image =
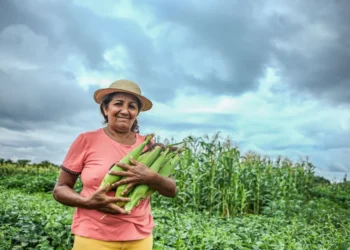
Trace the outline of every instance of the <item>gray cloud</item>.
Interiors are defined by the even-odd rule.
[[[54,49],[62,48],[64,54],[82,54],[86,60],[84,62],[87,67],[96,69],[107,68],[111,70],[114,69],[104,61],[103,54],[105,50],[119,43],[125,45],[132,56],[130,59],[134,61],[140,71],[150,65],[150,63],[153,47],[148,38],[144,33],[139,25],[130,20],[119,18],[110,18],[97,15],[89,9],[80,7],[72,4],[71,1],[40,1],[36,0],[32,1],[12,1],[6,0],[2,2],[0,25],[0,31],[11,25],[24,25],[37,34],[46,37],[49,43]]]
[[[124,75],[140,84],[144,92],[148,93],[148,96],[154,100],[165,101],[170,100],[174,95],[172,86],[177,86],[180,81],[175,81],[175,76],[168,74],[170,65],[166,63],[167,69],[164,73],[157,72],[157,67],[164,65],[164,60],[168,61],[161,52],[157,52],[151,39],[135,21],[123,18],[114,18],[101,16],[90,10],[73,4],[69,1],[10,1],[6,0],[1,3],[0,16],[0,32],[5,30],[5,36],[12,36],[10,41],[3,41],[0,45],[6,57],[2,60],[9,60],[13,57],[23,62],[45,68],[50,67],[58,68],[66,67],[73,75],[77,74],[65,64],[68,58],[74,56],[80,59],[86,70],[103,71],[108,71],[115,75],[116,80],[119,75]],[[125,49],[128,56],[125,60],[134,66],[126,71],[122,67],[110,64],[103,56],[107,49],[111,49],[118,45]],[[117,59],[121,55],[112,55]]]
[[[0,16],[0,52],[2,56],[0,60],[0,79],[2,91],[0,93],[0,125],[4,127],[19,130],[33,128],[39,125],[46,126],[48,122],[73,122],[75,115],[97,107],[92,98],[93,91],[99,86],[94,85],[87,91],[77,84],[76,73],[67,63],[67,59],[73,56],[81,59],[84,66],[91,70],[108,70],[117,74],[118,71],[103,58],[104,51],[118,44],[123,44],[132,56],[130,60],[137,64],[139,71],[147,70],[147,65],[152,65],[147,61],[152,59],[151,53],[153,49],[151,44],[139,26],[131,20],[106,18],[97,15],[88,9],[72,5],[70,1],[6,1],[1,1]],[[136,74],[134,71],[129,74]]]
[[[93,104],[91,101],[92,98],[75,83],[74,78],[70,73],[53,70],[45,70],[40,69],[36,70],[11,70],[8,74],[0,70],[0,81],[2,84],[0,95],[0,119],[1,125],[10,128],[20,128],[24,129],[28,124],[26,122],[32,123],[49,122],[47,121],[56,122],[85,110],[91,109]]]
[[[198,7],[189,2],[153,1],[146,2],[134,0],[134,7],[151,11],[155,18],[149,27],[155,27],[165,24],[169,25],[165,32],[160,33],[159,37],[164,45],[156,50],[150,39],[136,22],[125,19],[99,16],[88,9],[73,5],[68,1],[27,2],[11,1],[3,1],[1,6],[3,11],[0,21],[0,29],[15,24],[24,24],[36,33],[47,38],[48,45],[60,50],[60,55],[75,53],[83,55],[85,65],[91,69],[103,69],[116,70],[104,60],[102,56],[105,49],[118,44],[125,46],[135,67],[129,74],[143,86],[153,99],[163,101],[171,100],[174,94],[171,86],[194,86],[210,93],[238,95],[246,91],[251,91],[257,88],[259,78],[264,75],[266,67],[278,65],[283,81],[289,85],[291,90],[300,96],[300,91],[309,92],[317,98],[327,98],[337,103],[349,103],[350,79],[348,68],[350,64],[349,29],[349,21],[345,12],[348,6],[346,0],[331,4],[324,2],[306,1],[306,8],[304,1],[298,1],[285,7],[291,11],[283,12],[277,10],[265,16],[260,10],[269,5],[279,5],[273,1],[267,2],[263,5],[255,2],[247,2],[243,5],[235,1],[218,3],[208,2]],[[189,72],[184,72],[176,58],[177,52],[185,49],[193,51],[204,49],[218,55],[214,58],[205,54],[191,60],[208,61],[215,66],[220,59],[225,67],[226,77],[222,78],[216,68],[202,68],[203,77],[199,78]],[[180,43],[176,45],[170,38],[177,37]],[[321,10],[310,12],[311,8]],[[158,72],[157,67],[164,69]]]
[[[350,65],[350,19],[347,13],[350,8],[348,1],[331,2],[327,1],[294,1],[288,4],[275,1],[266,1],[264,5],[251,1],[247,1],[243,4],[237,1],[209,2],[199,6],[187,1],[165,1],[155,0],[146,2],[134,0],[135,6],[142,6],[153,13],[157,19],[156,24],[168,23],[174,29],[180,26],[187,30],[185,39],[187,48],[207,47],[211,51],[218,52],[224,61],[229,71],[229,79],[224,80],[217,76],[217,72],[210,72],[203,80],[185,73],[181,76],[186,84],[193,85],[215,94],[229,93],[233,95],[256,89],[259,77],[262,77],[267,66],[279,67],[279,72],[283,80],[296,95],[301,95],[303,91],[311,94],[317,99],[327,99],[339,104],[350,103],[350,74],[348,69]],[[263,11],[269,4],[274,11],[264,16]],[[211,60],[204,55],[202,60]],[[282,6],[282,10],[278,10],[278,6]]]
[[[291,86],[291,90],[298,96],[302,92],[310,93],[317,99],[323,99],[340,104],[350,104],[350,74],[348,69],[350,65],[350,18],[348,14],[350,7],[349,1],[294,1],[290,6],[292,11],[290,15],[280,15],[284,20],[282,24],[286,31],[283,37],[279,37],[277,41],[283,45],[278,51],[275,56],[281,66],[282,80],[287,82]],[[293,26],[293,29],[287,28]]]
[[[153,1],[149,2],[139,1],[134,1],[136,6],[143,5],[154,14],[157,19],[157,23],[153,25],[168,23],[170,27],[168,32],[181,33],[184,28],[183,49],[194,50],[203,48],[209,50],[213,53],[217,53],[227,67],[228,79],[222,79],[215,69],[210,70],[204,78],[200,79],[188,73],[182,73],[183,84],[192,85],[215,94],[224,94],[238,95],[245,91],[257,89],[258,84],[257,79],[263,75],[266,66],[270,60],[271,53],[274,49],[271,38],[275,36],[276,28],[276,24],[273,19],[269,19],[263,24],[254,18],[254,11],[260,7],[252,4],[240,5],[233,2],[217,2],[206,8],[197,7],[186,1]],[[206,60],[215,62],[215,58],[207,57],[204,55],[198,58],[198,63]],[[171,44],[165,36],[163,42]],[[239,7],[240,11],[236,11]]]

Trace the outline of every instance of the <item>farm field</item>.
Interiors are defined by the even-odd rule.
[[[190,150],[185,152],[173,175],[177,182],[178,188],[177,198],[171,199],[163,197],[156,194],[152,195],[152,210],[156,226],[154,232],[154,249],[263,249],[318,249],[350,250],[350,182],[345,179],[340,183],[331,183],[327,180],[314,174],[314,166],[308,161],[293,162],[282,158],[273,160],[268,157],[250,153],[242,155],[238,147],[232,147],[230,143],[223,143],[214,138],[198,138],[191,141],[187,146]],[[60,169],[49,162],[34,165],[25,160],[13,161],[1,159],[0,166],[0,249],[71,249],[73,240],[70,230],[71,220],[74,208],[65,207],[54,200],[51,193]],[[78,193],[81,189],[80,180],[75,188]]]

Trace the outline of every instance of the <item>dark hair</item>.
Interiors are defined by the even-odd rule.
[[[109,123],[108,122],[108,118],[104,113],[103,109],[104,107],[107,108],[109,103],[110,103],[114,96],[120,92],[114,92],[109,94],[108,94],[104,96],[100,105],[100,111],[103,117],[104,117],[104,121],[103,124]],[[139,133],[139,128],[137,119],[136,118],[131,128],[131,132],[132,131],[136,133]],[[138,98],[136,98],[139,112],[140,112],[141,107],[141,103]]]

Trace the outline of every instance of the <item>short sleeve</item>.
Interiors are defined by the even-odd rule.
[[[86,154],[87,150],[87,144],[83,134],[80,134],[73,142],[70,147],[61,166],[62,169],[72,174],[79,175],[81,172],[83,168]]]

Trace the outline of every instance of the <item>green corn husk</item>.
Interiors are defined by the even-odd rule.
[[[147,151],[149,152],[146,152],[140,155],[138,159],[134,159],[140,162],[141,161],[142,161],[150,155],[151,151]]]
[[[162,165],[160,169],[166,164],[167,164],[167,162],[171,160],[172,159],[174,159],[172,158],[178,154],[175,152],[169,152],[166,157],[165,160]]]
[[[128,197],[131,199],[130,201],[126,203],[124,209],[127,211],[131,211],[139,202],[146,193],[149,188],[149,186],[145,184],[137,185]],[[169,151],[169,149],[167,148],[150,167],[153,171],[158,172],[167,155]]]
[[[155,147],[152,151],[145,153],[146,156],[143,157],[139,160],[138,161],[149,167],[155,162],[162,151],[162,148],[160,147]],[[123,197],[122,194],[122,193],[126,188],[128,184],[119,185],[116,191],[115,196],[116,197]],[[122,207],[125,203],[126,202],[116,202],[117,205]]]
[[[165,165],[169,163],[176,154],[175,152],[170,152],[170,149],[169,151],[160,167],[157,172],[159,172],[160,169]]]
[[[180,161],[180,155],[178,154],[171,159],[159,170],[158,174],[164,177],[168,177],[171,175],[179,161]],[[150,188],[145,194],[142,198],[143,199],[144,199],[150,196],[154,193],[155,193],[155,190]]]
[[[162,176],[165,177],[169,177],[174,170],[177,164],[180,160],[181,159],[179,154],[177,154],[169,161],[167,165],[165,165],[160,169],[158,173]]]
[[[126,164],[130,164],[130,157],[132,157],[135,159],[139,158],[144,148],[154,136],[153,134],[147,136],[144,142],[130,152],[119,161]],[[107,184],[111,184],[110,185],[121,179],[121,176],[119,176],[111,175],[107,173],[102,181],[100,185],[100,187],[103,187],[107,185]],[[116,171],[124,171],[124,169],[114,164],[114,166],[112,166],[111,170]]]

